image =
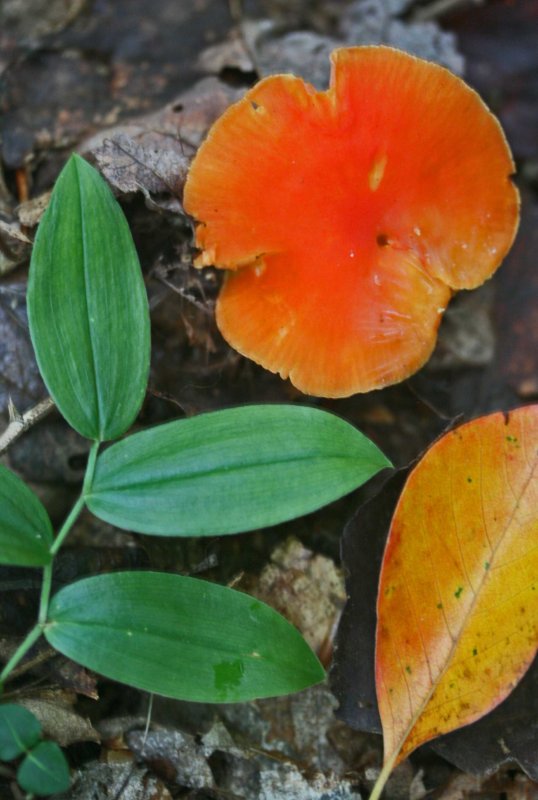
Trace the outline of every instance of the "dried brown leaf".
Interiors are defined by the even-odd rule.
[[[258,598],[269,604],[289,619],[302,633],[312,648],[321,656],[330,656],[335,629],[346,600],[343,575],[331,559],[308,550],[296,539],[291,537],[272,551],[270,563],[265,567],[255,585],[250,589]]]
[[[145,193],[154,194],[166,193],[177,196],[181,195],[188,168],[188,161],[181,144],[177,139],[157,133],[148,132],[139,137],[137,141],[125,134],[120,133],[105,140],[102,146],[93,151],[93,156],[100,171],[114,189],[121,194],[141,191]]]
[[[62,690],[42,691],[39,696],[18,699],[18,703],[35,715],[41,724],[45,736],[54,740],[64,748],[74,743],[91,741],[99,742],[100,738],[98,733],[93,727],[90,720],[77,713],[74,709],[76,698],[75,693]]]

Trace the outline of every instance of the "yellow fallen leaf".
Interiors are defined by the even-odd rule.
[[[371,798],[378,798],[393,767],[422,743],[479,719],[502,701],[517,684],[533,660],[538,646],[538,405],[517,409],[509,414],[497,413],[476,420],[447,433],[432,447],[410,475],[395,512],[383,560],[378,599],[378,621],[376,651],[376,684],[384,735],[385,763]]]

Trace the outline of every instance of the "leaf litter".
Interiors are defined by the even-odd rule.
[[[473,80],[478,74],[475,49],[469,45],[467,14],[484,20],[483,35],[494,43],[506,22],[507,4],[494,4],[490,9],[466,7],[455,23],[461,39],[449,34],[451,16],[443,17],[444,25],[409,23],[417,6],[403,0],[385,0],[377,3],[360,0],[334,12],[322,4],[269,2],[257,7],[249,20],[243,18],[234,44],[224,23],[201,56],[198,43],[196,70],[179,85],[168,65],[174,57],[166,46],[149,68],[136,64],[137,56],[121,48],[140,10],[134,3],[124,9],[125,25],[103,38],[103,19],[84,33],[85,20],[80,18],[66,30],[49,28],[57,53],[40,51],[44,39],[34,38],[34,57],[9,74],[8,113],[2,121],[4,136],[2,155],[5,170],[25,169],[31,180],[32,199],[51,187],[55,172],[66,156],[63,148],[74,145],[91,158],[103,160],[102,166],[135,224],[152,243],[153,254],[144,265],[151,274],[150,287],[155,290],[157,265],[182,286],[185,273],[182,261],[188,246],[188,228],[178,229],[176,220],[181,219],[181,207],[177,200],[181,190],[181,170],[199,145],[212,121],[232,102],[239,97],[255,75],[292,68],[306,78],[322,85],[327,64],[323,50],[333,43],[382,41],[398,46],[423,48],[418,54],[441,61],[456,71],[462,71],[464,53]],[[328,720],[333,714],[334,700],[328,695],[294,699],[296,723],[277,722],[278,712],[243,709],[244,720],[230,708],[223,710],[220,729],[210,729],[221,750],[209,758],[214,774],[243,796],[247,784],[252,797],[281,797],[282,786],[299,797],[338,797],[358,796],[357,786],[379,758],[379,745],[369,737],[349,730],[342,721],[324,722],[303,756],[297,742],[290,747],[295,724],[304,732],[316,717],[315,707],[323,707]],[[190,337],[177,334],[177,293],[170,290],[159,310],[163,343],[167,334],[173,337],[177,349],[163,347],[160,359],[156,361],[152,381],[158,391],[165,385],[174,400],[179,396],[188,413],[253,396],[262,399],[296,399],[292,391],[226,350],[208,323],[208,317],[186,300]],[[453,386],[448,417],[472,407],[475,414],[513,402],[500,394],[502,382],[485,383],[482,396],[469,383],[469,376],[497,368],[498,351],[493,346],[503,345],[504,376],[524,399],[533,398],[533,338],[515,325],[526,299],[509,288],[493,299],[488,295],[466,314],[484,320],[475,336],[475,349],[469,347],[471,333],[456,325],[456,332],[449,331],[444,352],[441,348],[435,372],[425,373],[430,384],[444,380],[450,371]],[[344,569],[352,567],[356,582],[347,577],[351,599],[345,610],[338,640],[335,675],[348,669],[345,691],[335,689],[341,704],[340,715],[354,726],[371,731],[376,725],[375,695],[368,690],[368,671],[373,663],[373,627],[370,612],[374,607],[377,576],[375,563],[380,561],[390,514],[390,490],[382,491],[376,508],[372,499],[370,511],[359,510],[360,530],[351,522],[344,539]],[[534,665],[509,699],[487,717],[441,739],[433,746],[459,768],[478,774],[493,772],[503,763],[517,764],[538,780],[536,761],[536,707],[538,667]],[[407,419],[399,407],[405,388],[381,393],[377,403],[367,399],[329,404],[333,410],[352,417],[395,449],[396,463],[405,463],[410,451],[416,454],[417,426],[424,410],[419,399],[415,401],[421,412]],[[513,51],[504,39],[507,68],[503,74],[503,114],[516,147],[516,154],[534,157],[529,130],[521,124],[521,113],[530,107],[525,92],[514,98],[509,81],[513,79]],[[18,362],[20,403],[42,399],[38,383],[32,383],[31,354],[24,355],[12,329],[6,341],[6,364]],[[99,779],[109,784],[102,797],[112,798],[111,787],[121,788],[126,772],[124,765],[92,765],[79,785],[79,798]],[[142,768],[133,772],[133,786],[125,789],[125,798],[168,797],[165,781],[152,777]],[[10,243],[19,230],[30,237],[42,210],[31,206],[33,199],[13,213],[14,201],[6,218]],[[318,779],[317,793],[305,763],[312,763],[324,773],[332,769],[353,771],[353,779],[342,788],[326,779]],[[255,742],[259,728],[280,733],[264,734],[270,762],[244,759],[245,742]],[[518,254],[498,274],[517,287],[516,269],[521,268],[526,283],[529,271],[520,262],[530,250],[525,239]],[[364,609],[360,638],[346,638],[346,623],[351,607]],[[496,320],[496,329],[485,338],[480,338],[492,311],[505,299],[513,300]],[[155,420],[170,412],[165,400],[153,397],[144,413]],[[414,770],[402,764],[403,784],[390,796],[408,796]],[[204,291],[210,299],[216,293],[209,281],[200,294],[191,277],[186,279],[187,290],[204,304]],[[352,563],[351,538],[364,545],[362,567]],[[33,94],[38,90],[43,97],[54,79],[51,108],[40,107]],[[502,786],[511,800],[518,800],[528,788],[521,774],[519,788]],[[243,756],[230,768],[229,736],[242,748]],[[87,57],[84,48],[99,37],[103,59]],[[497,74],[500,59],[493,46],[487,52],[490,76]],[[349,675],[358,663],[365,676],[360,693]],[[271,577],[276,563],[268,561],[268,587],[277,587],[283,576]],[[274,763],[274,749],[291,753],[292,762]],[[15,331],[24,338],[24,310],[19,307]],[[215,350],[209,355],[204,345],[204,330],[216,340]],[[114,89],[115,103],[104,102],[106,79]],[[503,339],[505,329],[512,324],[518,347]],[[28,245],[21,241],[21,259],[17,256],[15,268],[23,269]],[[63,97],[57,92],[62,78],[67,79],[69,70],[82,95],[69,81],[64,81]],[[525,0],[517,13],[526,21],[530,4]],[[200,709],[190,718],[194,727],[204,717]],[[383,532],[373,520],[374,514],[387,521]],[[63,57],[62,47],[75,47],[70,60]],[[181,243],[169,249],[170,231]],[[155,82],[159,69],[168,76],[157,86]],[[327,750],[329,740],[336,748],[338,758]],[[467,784],[456,791],[473,792],[473,785]],[[177,49],[178,35],[172,32],[170,38]],[[9,373],[2,370],[1,391]],[[144,202],[143,212],[137,205],[137,194]],[[10,324],[14,321],[13,308],[8,307]],[[425,783],[428,788],[429,769],[426,763]],[[314,751],[326,752],[320,762]],[[417,773],[414,791],[421,791]],[[60,108],[65,97],[67,101],[65,113]],[[162,6],[151,12],[158,18]],[[510,351],[518,357],[511,365]],[[180,373],[181,352],[185,371]],[[88,103],[89,97],[98,98],[95,104]],[[24,458],[31,460],[31,447]],[[186,35],[188,20],[181,32]],[[529,41],[533,37],[527,24]],[[394,498],[400,489],[391,490]],[[211,311],[211,302],[203,306]]]

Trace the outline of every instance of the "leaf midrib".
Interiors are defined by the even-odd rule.
[[[93,330],[90,320],[89,290],[88,261],[88,253],[86,235],[85,212],[78,164],[75,160],[75,170],[79,203],[79,207],[83,264],[82,276],[84,285],[84,298],[86,314],[85,319],[92,357],[91,362],[97,407],[98,419],[98,436],[101,441],[103,437],[103,419],[101,395],[98,378],[97,359],[96,355],[97,349],[94,340]]]
[[[182,474],[168,475],[156,482],[138,480],[121,485],[100,489],[97,485],[100,476],[95,479],[91,493],[86,497],[89,499],[101,496],[110,492],[128,491],[132,489],[144,489],[163,486],[167,484],[187,482],[217,475],[228,475],[243,471],[251,472],[256,467],[269,467],[308,461],[312,462],[313,458],[329,462],[340,461],[353,463],[357,460],[351,457],[336,455],[329,456],[321,454],[313,457],[311,453],[297,457],[285,458],[259,462],[236,464],[225,467],[198,470]],[[384,468],[383,466],[373,465],[379,470]],[[126,473],[120,468],[120,472]]]

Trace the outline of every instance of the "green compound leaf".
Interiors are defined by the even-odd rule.
[[[51,522],[45,509],[39,500],[26,484],[4,466],[0,465],[0,563],[21,566],[43,566],[51,562],[49,550],[53,537]]]
[[[10,761],[35,745],[41,737],[41,725],[34,715],[26,709],[14,704],[0,705],[0,761]]]
[[[56,743],[49,741],[43,741],[27,754],[17,772],[17,779],[20,786],[26,791],[41,796],[51,795],[60,792],[66,791],[70,785],[70,776],[68,764],[62,751]]]
[[[131,425],[142,403],[148,375],[150,342],[148,303],[137,255],[125,217],[107,185],[93,168],[79,156],[73,155],[58,178],[49,206],[39,226],[33,251],[28,288],[28,310],[31,335],[40,370],[51,396],[66,419],[79,433],[91,439],[105,440],[118,437]]]
[[[98,458],[92,489],[87,499],[88,508],[98,517],[121,528],[154,535],[204,536],[238,533],[275,524],[315,510],[355,489],[390,463],[374,444],[341,418],[317,409],[287,405],[260,405],[220,411],[162,425],[133,435],[113,445]]]
[[[147,691],[179,699],[206,702],[236,702],[291,693],[324,680],[324,672],[316,657],[296,629],[274,610],[249,595],[204,581],[170,574],[150,572],[124,572],[88,578],[63,588],[52,600],[45,636],[51,645],[69,658],[105,676]]]

